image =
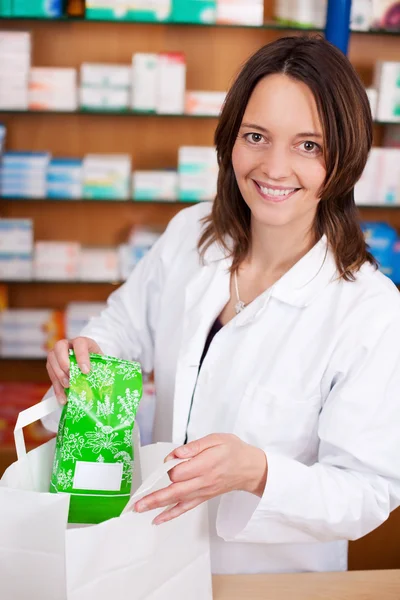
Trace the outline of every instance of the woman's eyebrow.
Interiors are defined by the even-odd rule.
[[[241,126],[242,127],[253,129],[256,129],[264,133],[269,134],[270,134],[270,131],[260,125],[253,123],[242,123]],[[305,137],[321,139],[323,138],[322,134],[315,132],[307,131],[309,132],[302,132],[295,135],[294,137],[298,138],[301,137]]]

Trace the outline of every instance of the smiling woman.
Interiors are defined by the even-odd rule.
[[[363,86],[350,63],[339,50],[321,38],[308,36],[283,38],[262,48],[248,60],[229,92],[215,136],[220,168],[217,198],[199,244],[202,252],[215,240],[225,246],[227,237],[233,242],[232,252],[233,260],[231,268],[234,272],[248,255],[252,240],[260,235],[260,228],[272,238],[274,226],[283,226],[278,235],[293,235],[294,231],[308,232],[308,249],[325,234],[334,254],[339,273],[345,279],[352,280],[355,273],[365,261],[375,264],[367,249],[358,222],[353,190],[363,171],[372,142],[372,119],[369,102]]]

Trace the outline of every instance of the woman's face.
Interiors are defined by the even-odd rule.
[[[251,210],[253,221],[265,226],[311,229],[319,201],[319,190],[324,181],[326,173],[323,155],[322,127],[318,117],[317,108],[312,92],[304,83],[294,80],[283,74],[274,74],[266,77],[257,84],[249,100],[232,154],[232,163],[239,188],[244,200]]]

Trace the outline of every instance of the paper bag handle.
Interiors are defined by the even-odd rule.
[[[18,461],[26,455],[26,447],[23,432],[23,428],[43,418],[60,409],[60,405],[56,397],[53,396],[38,403],[19,413],[14,430],[14,438],[17,456]]]
[[[125,514],[127,512],[132,511],[134,504],[140,500],[143,497],[152,491],[159,481],[171,470],[176,466],[190,459],[173,459],[164,463],[149,476],[140,487],[137,491],[130,499],[121,514]]]

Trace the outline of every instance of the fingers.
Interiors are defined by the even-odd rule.
[[[145,497],[136,503],[134,509],[137,512],[144,512],[158,508],[165,507],[178,503],[183,500],[188,501],[194,500],[200,496],[199,491],[203,487],[201,478],[197,478],[181,483],[173,484],[165,488],[155,492]]]
[[[53,351],[49,353],[49,358],[52,357],[52,366],[58,379],[62,382],[65,388],[68,386],[69,371],[70,367],[69,358],[69,353],[70,343],[66,338],[57,342],[54,347]],[[64,385],[66,383],[61,381],[64,377],[67,384],[68,385]]]
[[[59,380],[55,374],[53,369],[49,361],[48,361],[46,367],[47,365],[47,370],[51,381],[53,386],[56,397],[60,404],[65,404],[67,401],[66,395],[64,391],[63,386],[61,385]]]
[[[188,461],[182,463],[173,468],[169,473],[169,477],[172,483],[177,483],[193,479],[201,476],[205,474],[209,469],[209,465],[207,459],[202,455],[197,456]]]
[[[176,518],[200,505],[202,501],[197,499],[190,502],[183,502],[179,503],[175,506],[164,511],[153,520],[153,525],[159,525],[166,522]]]
[[[82,373],[87,374],[90,372],[89,342],[88,338],[82,337],[78,337],[73,340],[72,343],[78,365]]]
[[[181,458],[188,458],[193,457],[199,454],[205,450],[212,447],[220,445],[223,441],[223,436],[218,434],[212,434],[191,442],[185,445],[175,449],[174,453],[174,457]]]

